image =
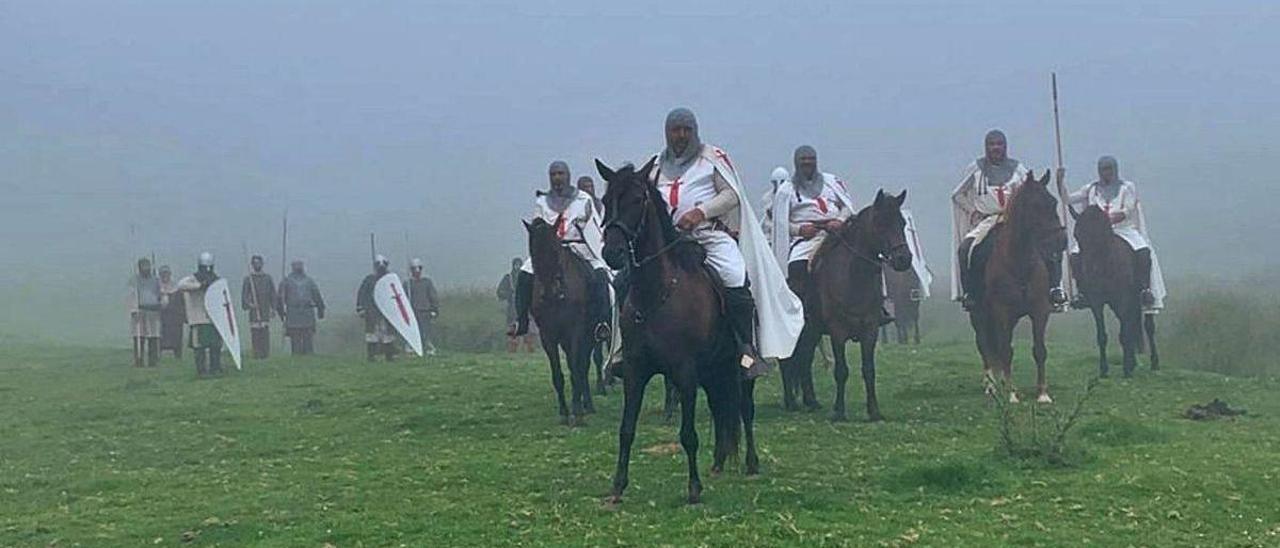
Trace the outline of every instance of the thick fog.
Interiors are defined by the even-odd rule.
[[[1233,276],[1275,265],[1274,189],[1280,114],[1279,4],[1272,2],[1029,3],[1025,2],[723,3],[465,1],[384,3],[228,2],[7,2],[0,5],[0,235],[0,335],[124,341],[124,286],[136,257],[153,254],[180,275],[192,269],[199,250],[215,251],[222,272],[237,282],[245,269],[242,248],[267,256],[269,273],[280,275],[281,213],[290,212],[290,257],[304,258],[338,313],[346,313],[360,278],[369,266],[369,232],[401,272],[408,255],[423,257],[429,274],[445,287],[492,287],[525,242],[520,223],[553,158],[569,161],[575,175],[594,174],[591,159],[640,162],[662,147],[662,118],[671,107],[688,106],[699,115],[703,140],[727,148],[758,201],[774,165],[788,166],[797,144],[815,145],[821,168],[850,180],[856,198],[868,199],[876,188],[908,189],[942,298],[950,249],[948,195],[991,127],[1009,135],[1010,155],[1042,170],[1055,163],[1049,74],[1058,71],[1069,187],[1091,181],[1099,154],[1119,157],[1122,176],[1138,183],[1166,275],[1173,281],[1192,276]]]

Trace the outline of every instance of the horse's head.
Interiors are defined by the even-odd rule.
[[[1113,232],[1109,217],[1103,210],[1095,205],[1090,205],[1081,213],[1077,215],[1072,212],[1076,222],[1073,232],[1077,241],[1084,248],[1091,248],[1102,249],[1108,239],[1112,236]]]
[[[1050,172],[1046,170],[1045,175],[1038,181],[1030,171],[1025,180],[1013,197],[1008,208],[1011,228],[1021,234],[1028,236],[1039,254],[1047,258],[1064,250],[1067,242],[1065,231],[1057,211],[1058,201],[1049,190]]]
[[[906,240],[904,229],[906,224],[901,212],[901,206],[905,201],[907,193],[905,189],[897,196],[886,194],[881,188],[869,209],[873,214],[870,220],[877,248],[874,250],[887,259],[892,269],[900,272],[909,269],[912,263],[912,255]]]
[[[602,199],[605,209],[603,258],[612,269],[621,269],[633,258],[636,241],[646,229],[646,219],[651,208],[662,202],[652,181],[656,157],[653,157],[639,171],[629,164],[615,171],[597,159],[595,163],[598,171],[607,184],[607,189]]]
[[[541,218],[536,218],[531,222],[523,222],[528,235],[528,248],[535,272],[552,273],[557,271],[559,267],[557,259],[557,254],[560,247],[560,240],[556,233],[555,227]]]

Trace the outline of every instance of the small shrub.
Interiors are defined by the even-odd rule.
[[[998,452],[1007,457],[1027,463],[1038,463],[1053,466],[1070,466],[1079,462],[1084,456],[1083,450],[1072,443],[1069,434],[1078,424],[1086,403],[1098,385],[1099,379],[1094,377],[1087,382],[1084,389],[1073,405],[1066,409],[1060,407],[1033,403],[1013,404],[1008,401],[1013,387],[1002,379],[992,382],[994,392],[992,396],[997,414]]]

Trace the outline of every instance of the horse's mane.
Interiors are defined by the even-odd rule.
[[[866,223],[872,218],[874,204],[869,204],[858,211],[852,216],[845,220],[840,232],[836,234],[837,238],[827,237],[814,253],[810,268],[812,270],[831,250],[840,245],[840,238],[852,245],[857,245],[858,238]]]

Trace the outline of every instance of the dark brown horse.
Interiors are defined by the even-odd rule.
[[[914,344],[920,344],[920,330],[919,326],[920,306],[920,282],[914,270],[909,270],[901,272],[891,270],[884,273],[884,278],[888,299],[892,302],[896,332],[896,339],[898,344],[908,344],[910,336],[914,334]]]
[[[1015,326],[1022,317],[1029,317],[1032,323],[1033,355],[1037,368],[1037,402],[1052,403],[1048,393],[1045,368],[1047,353],[1045,338],[1049,318],[1054,308],[1049,297],[1049,273],[1046,261],[1066,248],[1066,234],[1057,212],[1057,201],[1047,189],[1050,176],[1047,172],[1038,182],[1031,172],[1012,196],[1004,214],[1007,219],[993,228],[981,246],[992,246],[986,265],[976,265],[982,275],[983,296],[970,312],[971,323],[975,331],[977,346],[982,358],[987,382],[993,382],[995,373],[999,372],[1007,383],[1010,379],[1013,354],[1012,339]],[[1010,401],[1018,402],[1016,391],[1010,389]],[[984,251],[975,249],[975,254]]]
[[[530,311],[539,328],[539,335],[550,364],[553,385],[556,390],[562,424],[576,425],[585,414],[594,413],[589,380],[590,356],[594,342],[588,317],[588,298],[587,285],[591,270],[588,263],[573,253],[560,241],[553,226],[539,218],[525,224],[528,234],[529,251],[534,270],[532,301]],[[560,362],[560,350],[564,351],[570,374],[571,408],[567,406],[564,393],[564,379]]]
[[[655,375],[661,373],[679,395],[681,411],[680,439],[688,462],[688,503],[699,503],[702,489],[697,463],[699,441],[695,426],[695,411],[698,387],[705,392],[713,419],[715,444],[712,473],[721,471],[727,458],[736,453],[743,430],[746,436],[746,470],[749,475],[759,472],[754,436],[754,382],[746,379],[737,359],[735,339],[722,311],[724,303],[712,274],[704,267],[705,253],[702,247],[679,235],[653,181],[654,158],[637,172],[630,164],[615,172],[597,160],[597,170],[609,184],[603,200],[606,208],[604,258],[613,269],[630,269],[620,314],[623,360],[620,369],[624,393],[624,409],[619,434],[619,452],[610,501],[619,503],[627,485],[631,449],[647,383]]]
[[[1072,258],[1072,273],[1094,316],[1099,357],[1099,374],[1104,377],[1108,375],[1109,369],[1106,352],[1107,336],[1104,312],[1108,305],[1120,323],[1120,340],[1123,351],[1123,369],[1125,378],[1130,376],[1137,365],[1137,354],[1141,346],[1145,316],[1146,335],[1149,341],[1151,368],[1156,371],[1160,365],[1156,346],[1154,315],[1144,315],[1139,294],[1140,288],[1135,276],[1136,254],[1124,240],[1114,233],[1109,217],[1101,208],[1091,205],[1078,215],[1073,208],[1070,212],[1076,220],[1074,234],[1080,249],[1078,256]]]
[[[849,374],[845,351],[846,340],[860,343],[868,420],[881,421],[875,384],[875,355],[883,304],[882,265],[887,261],[896,272],[910,269],[912,257],[904,236],[905,222],[900,211],[907,192],[892,196],[879,191],[874,202],[844,223],[838,232],[830,232],[815,254],[810,269],[810,278],[804,290],[805,325],[791,358],[782,360],[785,408],[795,409],[795,391],[802,391],[805,405],[812,409],[819,408],[813,389],[812,361],[823,334],[830,335],[836,391],[832,420],[847,420],[845,401],[846,384]]]

